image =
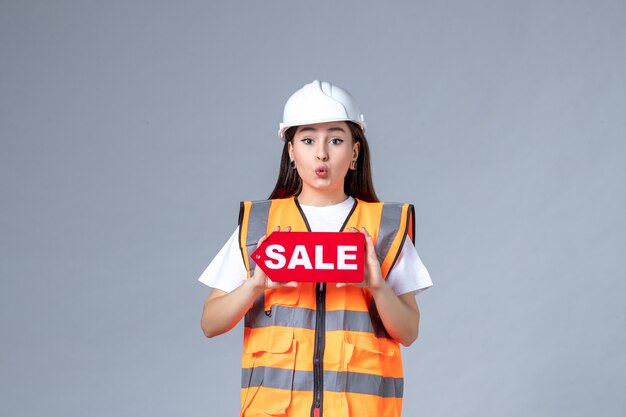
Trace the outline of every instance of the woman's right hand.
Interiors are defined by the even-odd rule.
[[[258,265],[256,266],[252,279],[254,287],[257,289],[275,288],[284,286],[297,288],[298,284],[295,280],[287,283],[280,283],[272,281]],[[257,248],[270,236],[264,235],[259,239],[257,244]],[[290,232],[292,227],[288,226],[282,231],[286,232]],[[280,231],[280,227],[278,226],[269,234]]]

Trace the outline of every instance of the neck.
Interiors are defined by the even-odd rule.
[[[344,201],[349,197],[341,190],[337,192],[329,192],[327,191],[321,192],[314,190],[309,190],[303,189],[301,193],[297,197],[299,203],[305,205],[322,207],[323,206],[329,206],[337,204]]]

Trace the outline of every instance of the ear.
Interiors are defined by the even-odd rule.
[[[293,149],[293,145],[291,141],[287,143],[289,156],[292,161],[294,160]]]
[[[358,157],[360,150],[360,142],[354,141],[353,146],[353,160],[356,160]]]

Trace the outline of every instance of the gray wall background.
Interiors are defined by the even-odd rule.
[[[0,1],[0,181],[1,187],[0,416],[234,416],[237,412],[242,328],[208,341],[199,328],[200,309],[209,289],[195,281],[235,227],[239,200],[265,198],[276,180],[281,142],[275,137],[284,102],[294,90],[316,78],[333,81],[355,94],[368,121],[376,187],[382,199],[414,202],[418,216],[418,249],[436,285],[417,297],[422,313],[420,340],[404,351],[406,380],[405,416],[622,416],[626,414],[625,277],[622,258],[625,246],[626,50],[626,4],[622,1],[461,1],[373,2],[369,1],[133,2]]]

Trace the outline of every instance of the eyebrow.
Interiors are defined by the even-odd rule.
[[[325,130],[328,132],[337,131],[345,132],[345,130],[341,127],[331,127]],[[310,131],[316,132],[318,130],[312,127],[304,127],[300,129],[299,132]]]

